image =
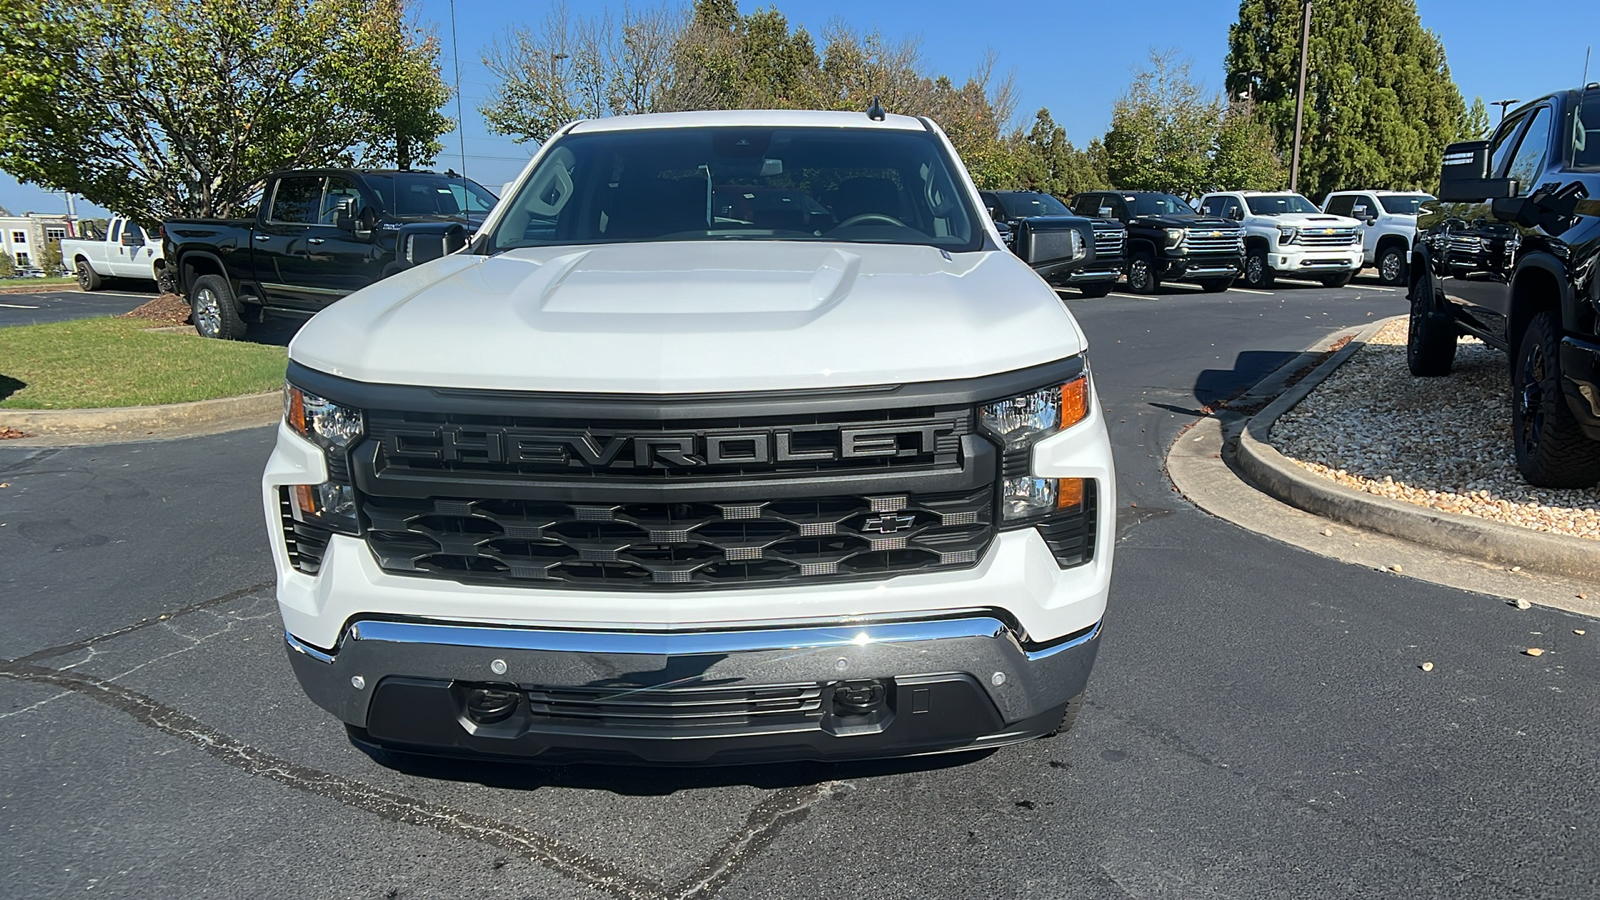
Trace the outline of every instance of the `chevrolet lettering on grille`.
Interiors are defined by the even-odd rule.
[[[544,468],[563,470],[693,469],[718,466],[780,465],[857,459],[918,457],[955,450],[958,428],[949,421],[914,425],[839,427],[673,433],[669,431],[642,433],[559,430],[475,425],[393,428],[383,436],[383,453],[391,459]]]

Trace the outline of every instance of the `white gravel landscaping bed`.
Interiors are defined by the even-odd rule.
[[[1547,532],[1600,540],[1600,489],[1558,490],[1535,488],[1522,481],[1513,461],[1510,428],[1510,395],[1507,356],[1473,339],[1461,339],[1451,376],[1421,379],[1410,375],[1405,362],[1406,321],[1402,319],[1385,325],[1369,342],[1273,426],[1270,440],[1281,453],[1306,469],[1342,485],[1389,498]]]

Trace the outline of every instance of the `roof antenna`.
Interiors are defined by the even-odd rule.
[[[1584,101],[1588,90],[1593,86],[1587,83],[1587,77],[1592,46],[1586,49],[1584,75],[1580,82],[1583,86],[1578,91],[1578,97],[1573,116],[1573,132],[1574,153],[1583,152],[1586,148],[1587,131],[1582,116]]]
[[[867,116],[874,121],[884,121],[886,118],[886,113],[880,102],[879,95],[874,95],[872,103],[866,112]]]

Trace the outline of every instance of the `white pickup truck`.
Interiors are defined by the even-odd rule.
[[[996,746],[1062,731],[1073,722],[1091,671],[1111,579],[1116,505],[1112,455],[1081,332],[1053,290],[1006,247],[944,134],[928,119],[840,112],[740,111],[624,116],[577,123],[554,135],[466,248],[362,288],[316,314],[290,343],[284,418],[262,484],[289,659],[310,698],[344,722],[358,743],[405,751],[533,759],[705,763],[896,756]]]
[[[151,280],[164,287],[165,263],[160,236],[147,235],[139,224],[123,216],[116,216],[111,221],[104,239],[67,239],[61,241],[62,262],[75,273],[80,286],[84,291],[94,291],[101,287],[106,278]]]

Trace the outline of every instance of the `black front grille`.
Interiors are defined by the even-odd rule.
[[[595,504],[506,499],[407,499],[368,497],[361,503],[368,545],[384,570],[478,582],[606,589],[698,589],[757,584],[881,578],[914,572],[968,568],[976,564],[992,539],[993,489],[987,485],[978,490],[950,493],[841,496],[763,501]]]
[[[588,482],[668,482],[914,472],[960,468],[962,438],[974,431],[971,407],[907,407],[898,409],[649,422],[384,411],[368,411],[365,429],[377,446],[373,462],[379,475],[533,476],[545,481]]]
[[[650,689],[631,687],[541,687],[527,691],[528,705],[538,727],[558,726],[576,728],[701,730],[719,730],[767,726],[814,726],[822,720],[823,685],[816,683],[730,687]]]
[[[280,516],[283,527],[290,564],[299,571],[313,575],[318,573],[331,536],[331,530],[295,520],[288,492],[290,488],[279,488]]]

